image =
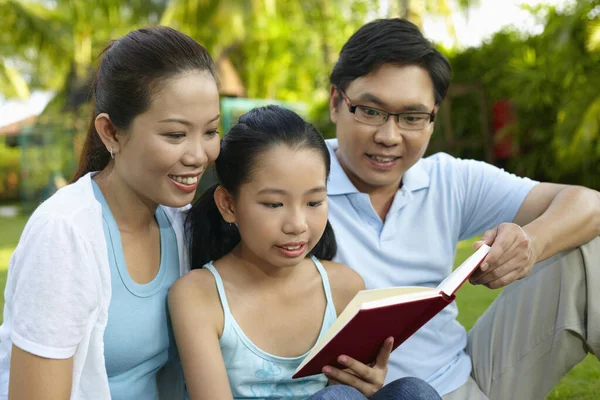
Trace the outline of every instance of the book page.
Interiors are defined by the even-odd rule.
[[[399,303],[403,301],[411,301],[419,298],[430,297],[438,295],[438,290],[434,288],[420,287],[393,287],[388,288],[365,290],[359,291],[342,312],[320,340],[313,348],[297,369],[297,372],[334,337],[357,313],[360,309],[367,308],[376,308],[385,305]]]
[[[393,288],[372,289],[359,291],[346,307],[336,320],[328,330],[316,347],[323,343],[327,343],[329,339],[335,335],[358,311],[364,303],[370,303],[375,301],[392,297],[394,298],[400,295],[420,292],[434,290],[426,287],[391,287]]]
[[[458,267],[443,281],[438,286],[438,290],[449,296],[452,296],[478,266],[490,250],[490,247],[484,244],[474,253]]]

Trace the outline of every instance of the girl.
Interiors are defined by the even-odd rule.
[[[219,153],[219,101],[213,63],[207,51],[190,37],[165,26],[136,30],[117,40],[105,50],[93,86],[94,112],[74,182],[59,191],[39,207],[30,218],[10,262],[5,295],[4,322],[0,330],[0,398],[23,399],[130,399],[183,398],[183,379],[177,381],[176,354],[167,316],[167,292],[171,284],[188,269],[187,251],[183,241],[183,219],[179,208],[190,204],[200,176]]]
[[[253,110],[241,117],[238,124],[224,137],[216,167],[219,183],[203,194],[188,216],[192,266],[196,269],[178,281],[170,291],[169,303],[176,339],[181,356],[189,394],[192,399],[217,399],[308,398],[363,398],[375,394],[374,398],[402,398],[402,392],[413,398],[439,398],[434,390],[424,382],[416,379],[399,380],[377,392],[383,384],[392,343],[390,337],[385,343],[372,367],[344,356],[339,357],[347,372],[325,366],[323,375],[291,380],[294,370],[355,294],[365,286],[361,277],[346,266],[332,262],[336,249],[334,234],[327,220],[326,182],[329,172],[330,158],[324,140],[316,129],[291,111],[272,106]],[[350,386],[335,385],[320,392],[327,384],[327,378]]]

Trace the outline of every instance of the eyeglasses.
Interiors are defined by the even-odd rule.
[[[353,105],[351,101],[343,91],[338,89],[349,108],[349,111],[354,115],[354,119],[359,122],[374,126],[380,126],[385,124],[391,116],[395,116],[398,124],[401,129],[408,131],[420,131],[425,129],[427,125],[434,121],[435,117],[435,113],[417,112],[412,112],[392,113],[376,108],[360,105]]]

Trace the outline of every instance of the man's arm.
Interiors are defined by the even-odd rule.
[[[540,183],[533,188],[522,204],[513,222],[518,225],[522,226],[533,242],[537,256],[536,262],[542,261],[562,251],[584,244],[600,234],[600,192],[583,187],[544,183]]]
[[[500,288],[529,275],[533,265],[560,252],[583,244],[600,234],[600,193],[588,188],[547,183],[540,183],[533,188],[523,202],[512,223],[503,224],[485,233],[481,240],[477,242],[474,247],[478,248],[484,243],[493,246],[481,267],[470,279],[473,284],[483,284],[491,288]]]

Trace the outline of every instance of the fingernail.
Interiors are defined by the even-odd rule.
[[[483,271],[486,271],[487,270],[489,265],[488,264],[487,262],[483,262],[481,265],[480,269]]]
[[[339,362],[343,364],[345,364],[347,361],[347,357],[345,356],[340,356],[338,359]]]
[[[325,374],[327,374],[331,372],[331,368],[327,366],[325,367],[323,367],[322,372]]]

